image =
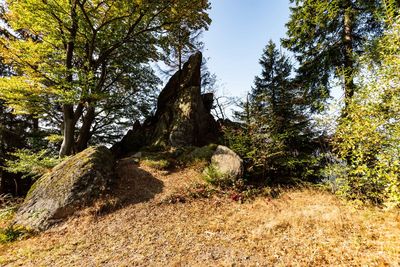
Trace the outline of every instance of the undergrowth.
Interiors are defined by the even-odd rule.
[[[157,150],[161,148],[148,147],[143,149],[142,154],[140,161],[143,164],[149,167],[160,170],[170,170],[176,168],[180,169],[190,167],[200,171],[207,167],[216,148],[216,144],[211,144],[206,146],[201,147],[197,147],[191,146],[179,148],[162,148],[162,150]]]
[[[22,201],[22,198],[14,198],[13,196],[6,194],[8,195],[0,195],[0,244],[7,243],[26,238],[33,235],[33,231],[32,231],[21,226],[16,226],[12,225],[12,221],[18,208]]]
[[[16,198],[8,194],[3,194],[5,195],[0,195],[0,226],[6,222],[10,221],[12,219],[22,200],[21,198]]]
[[[13,242],[19,240],[25,239],[34,235],[34,231],[31,230],[21,226],[16,226],[10,225],[4,228],[0,228],[0,244],[3,244]]]
[[[151,168],[157,169],[160,170],[167,170],[171,165],[171,163],[167,160],[160,159],[156,160],[149,159],[145,159],[141,161],[142,163],[143,164]]]
[[[176,203],[185,203],[192,200],[201,199],[210,199],[212,198],[227,199],[235,202],[244,203],[250,202],[254,200],[258,197],[262,197],[272,199],[278,198],[281,194],[284,191],[282,187],[276,186],[271,187],[267,186],[260,186],[248,185],[242,180],[236,180],[232,185],[228,187],[224,186],[222,187],[215,184],[205,183],[195,183],[182,190],[175,192],[163,200],[163,203],[175,204]]]

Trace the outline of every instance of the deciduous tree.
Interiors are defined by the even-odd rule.
[[[126,94],[133,96],[145,86],[154,86],[154,75],[148,65],[149,61],[160,59],[161,48],[169,47],[167,36],[172,32],[169,30],[189,20],[188,30],[206,28],[211,21],[206,12],[209,7],[208,1],[170,0],[166,1],[140,0],[133,1],[123,0],[119,1],[97,0],[30,0],[28,1],[6,1],[9,10],[5,15],[10,27],[4,28],[12,38],[1,38],[1,52],[7,62],[13,66],[17,75],[0,80],[1,97],[17,111],[42,114],[54,109],[61,113],[63,142],[60,151],[60,156],[72,154],[85,148],[93,133],[93,125],[99,117],[107,117],[110,110],[102,110],[110,105],[109,100],[122,95],[115,92],[125,90]]]
[[[383,203],[391,207],[400,205],[400,163],[399,159],[400,151],[400,70],[400,18],[391,17],[390,22],[391,26],[386,32],[385,36],[379,42],[378,51],[381,56],[382,62],[380,66],[370,66],[372,60],[368,57],[363,59],[371,68],[366,72],[362,80],[362,85],[349,104],[347,117],[342,119],[335,136],[335,146],[338,156],[347,164],[341,166],[342,171],[339,176],[342,193],[351,198],[357,198],[365,200],[371,200],[379,205]]]

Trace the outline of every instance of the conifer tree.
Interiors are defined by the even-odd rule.
[[[244,105],[244,111],[238,114],[246,125],[245,132],[252,138],[251,146],[248,150],[249,154],[247,156],[253,161],[252,166],[256,176],[260,176],[265,179],[277,182],[286,182],[293,178],[302,178],[304,169],[308,166],[301,161],[310,155],[310,147],[306,146],[309,144],[311,135],[309,129],[309,125],[303,104],[302,91],[295,86],[290,77],[292,70],[292,66],[287,57],[279,52],[274,43],[271,40],[267,45],[261,58],[260,63],[262,70],[261,75],[255,78],[254,86],[251,91],[248,99]]]
[[[290,0],[294,5],[291,9],[291,16],[287,26],[287,38],[283,39],[283,45],[294,53],[299,63],[298,79],[309,91],[309,95],[312,99],[315,108],[319,108],[324,99],[328,98],[333,78],[341,80],[345,95],[346,104],[353,97],[356,88],[354,79],[358,69],[358,57],[365,52],[369,44],[382,34],[385,25],[378,16],[390,3],[393,8],[400,6],[399,1],[386,0],[323,0],[319,1],[301,0]]]

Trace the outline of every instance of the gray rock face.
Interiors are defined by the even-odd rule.
[[[15,223],[36,230],[45,230],[54,224],[71,215],[78,209],[89,204],[107,190],[114,176],[114,158],[110,151],[105,147],[91,147],[57,165],[50,173],[44,175],[33,185],[24,202],[16,214]]]
[[[216,141],[219,135],[219,126],[214,119],[210,112],[213,102],[213,94],[201,94],[201,72],[202,54],[199,52],[191,56],[188,61],[184,64],[183,68],[173,75],[159,96],[157,104],[157,110],[154,116],[146,120],[139,130],[131,130],[124,139],[113,147],[112,151],[120,151],[124,154],[138,150],[140,146],[131,144],[141,144],[141,146],[149,145],[181,147],[186,146],[202,146]]]
[[[133,125],[132,129],[130,129],[122,139],[122,140],[113,145],[111,149],[112,153],[117,156],[125,155],[129,153],[130,152],[135,151],[144,145],[146,140],[145,139],[144,132],[142,127],[139,121],[135,121],[134,125]]]
[[[233,151],[227,147],[219,145],[216,149],[211,159],[211,163],[223,176],[228,177],[233,180],[236,180],[241,178],[243,174],[243,160]]]

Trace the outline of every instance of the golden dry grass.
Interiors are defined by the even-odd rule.
[[[400,219],[398,211],[386,212],[375,208],[357,207],[339,200],[329,193],[311,189],[286,190],[278,199],[260,198],[248,203],[240,204],[224,197],[213,197],[209,199],[198,199],[184,203],[168,204],[162,200],[201,179],[196,171],[189,169],[172,173],[154,170],[144,166],[137,168],[128,160],[120,163],[119,174],[122,178],[115,195],[109,197],[120,203],[119,209],[104,215],[96,215],[95,208],[88,209],[66,223],[31,239],[0,246],[0,265],[5,266],[400,266]]]

